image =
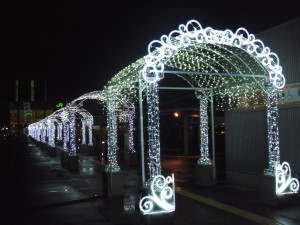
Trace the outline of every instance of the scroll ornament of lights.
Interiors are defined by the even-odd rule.
[[[211,27],[203,28],[197,20],[189,20],[186,25],[183,24],[179,25],[179,29],[173,31],[168,35],[163,35],[160,40],[153,40],[148,46],[148,54],[145,58],[145,64],[142,70],[143,79],[148,83],[154,83],[163,78],[164,64],[171,56],[182,49],[194,44],[215,44],[226,45],[242,49],[257,59],[269,72],[269,80],[275,87],[280,88],[284,87],[285,83],[285,79],[282,73],[282,68],[279,64],[278,56],[270,51],[270,48],[264,46],[263,42],[255,37],[253,34],[249,34],[247,30],[243,28],[240,28],[234,33],[230,30],[221,31],[212,29]]]
[[[275,170],[276,184],[276,194],[279,195],[286,194],[290,194],[297,193],[299,189],[299,183],[298,179],[294,178],[291,177],[291,172],[289,164],[286,162],[281,163],[283,164],[278,164]]]
[[[146,196],[141,199],[139,203],[139,207],[143,215],[150,214],[154,214],[165,213],[175,211],[175,189],[174,174],[171,175],[173,176],[169,176],[165,178],[164,176],[160,175],[155,176],[151,183],[151,191],[150,195]]]

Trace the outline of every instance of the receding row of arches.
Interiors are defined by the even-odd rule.
[[[174,176],[163,177],[161,169],[160,121],[159,90],[190,90],[196,92],[194,97],[198,102],[200,121],[200,145],[199,149],[200,157],[197,163],[196,177],[207,176],[213,176],[215,167],[214,148],[214,135],[212,135],[212,149],[209,149],[208,137],[210,132],[214,133],[212,120],[211,132],[209,131],[208,114],[214,119],[214,108],[231,108],[259,106],[264,105],[267,111],[266,117],[268,140],[268,167],[263,171],[266,176],[273,177],[276,188],[276,194],[284,194],[297,193],[300,184],[297,179],[291,177],[290,169],[288,163],[280,161],[280,156],[278,122],[278,89],[284,87],[285,81],[279,61],[278,56],[274,53],[252,34],[248,33],[246,29],[241,28],[234,32],[230,30],[215,30],[209,27],[203,28],[199,22],[194,19],[184,24],[179,25],[178,29],[161,36],[160,40],[153,40],[148,47],[148,54],[129,65],[114,76],[101,91],[84,95],[70,103],[66,108],[54,113],[43,121],[30,125],[30,135],[38,140],[42,135],[42,124],[47,124],[48,133],[51,134],[51,123],[58,123],[68,120],[70,136],[69,146],[69,155],[74,154],[72,140],[75,113],[80,114],[85,122],[90,124],[91,120],[88,113],[80,108],[78,103],[89,99],[95,99],[105,105],[107,114],[107,162],[106,171],[112,173],[119,173],[120,167],[117,159],[118,145],[117,124],[120,119],[128,121],[130,137],[129,141],[131,153],[135,152],[133,145],[133,121],[135,117],[135,107],[138,107],[139,123],[139,147],[141,158],[142,181],[145,188],[149,189],[149,195],[144,196],[140,202],[140,209],[145,214],[164,212],[175,210],[175,203]],[[183,81],[182,86],[159,86],[165,76],[179,78]],[[144,129],[144,118],[147,124],[147,130]],[[144,137],[146,132],[148,137],[146,143]],[[147,157],[143,154],[147,148]],[[144,169],[147,162],[148,168]]]

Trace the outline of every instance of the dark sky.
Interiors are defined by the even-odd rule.
[[[0,66],[1,94],[0,125],[6,122],[8,113],[8,101],[13,99],[13,80],[18,79],[33,79],[46,80],[48,88],[48,99],[55,101],[61,101],[68,102],[85,93],[96,90],[102,90],[107,81],[119,71],[139,58],[147,54],[147,47],[150,42],[164,34],[169,34],[172,30],[177,29],[179,24],[185,23],[191,19],[196,19],[205,27],[210,26],[215,29],[230,29],[234,31],[240,27],[244,27],[251,33],[257,33],[292,19],[300,16],[300,0],[292,0],[278,1],[272,0],[249,1],[205,0],[197,0],[165,1],[147,0],[131,1],[127,0],[103,2],[105,0],[93,0],[25,1],[0,0],[1,31]]]

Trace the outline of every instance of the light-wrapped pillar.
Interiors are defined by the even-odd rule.
[[[62,131],[63,127],[62,123],[58,123],[57,134],[57,140],[62,140]]]
[[[69,150],[68,155],[71,156],[77,156],[76,147],[76,139],[75,141],[76,135],[75,119],[76,113],[76,108],[74,107],[70,107],[68,108],[69,114]]]
[[[129,140],[128,153],[136,153],[134,146],[134,135],[133,130],[134,132],[134,123],[135,113],[135,109],[134,107],[130,107],[128,110],[128,126],[129,136]]]
[[[158,103],[159,101],[157,83],[155,82],[153,83],[148,83],[147,86],[147,95],[148,117],[148,124],[149,158],[149,170],[150,180],[153,180],[155,176],[161,175],[160,151],[160,140],[159,119],[159,110]]]
[[[269,175],[274,176],[275,172],[275,169],[278,164],[280,164],[280,158],[279,139],[278,118],[277,88],[270,86],[267,89],[267,115],[268,137],[268,145],[269,159],[269,163],[268,168],[263,172],[267,175]]]
[[[93,118],[89,118],[87,121],[88,131],[88,135],[89,139],[88,142],[88,146],[93,146],[93,132],[92,134],[93,128]]]
[[[83,119],[81,119],[82,123],[82,140],[81,144],[86,145],[86,121],[83,117]]]
[[[49,126],[49,137],[48,142],[51,147],[55,147],[55,125],[53,119],[50,119]]]
[[[107,128],[108,136],[107,134],[108,142],[108,150],[107,155],[108,159],[108,163],[105,169],[107,173],[108,172],[119,172],[120,168],[117,162],[117,152],[118,148],[117,143],[117,117],[116,110],[115,101],[111,100],[109,100],[107,104]]]
[[[46,143],[46,126],[44,122],[42,122],[41,125],[41,141],[42,143]]]
[[[64,120],[63,123],[63,147],[64,152],[68,152],[68,148],[69,134],[69,126],[66,120]]]
[[[211,165],[212,163],[210,159],[209,159],[208,130],[209,129],[208,124],[208,101],[205,95],[201,94],[200,94],[198,98],[199,98],[199,102],[200,108],[199,112],[200,122],[200,156],[201,156],[199,160],[198,159],[198,164],[205,165]]]
[[[37,135],[36,140],[40,142],[41,140],[41,127],[40,123],[36,126],[37,130]]]

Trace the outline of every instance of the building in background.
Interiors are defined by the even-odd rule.
[[[289,162],[292,169],[292,176],[299,177],[300,173],[300,128],[300,34],[300,17],[293,20],[267,30],[254,36],[266,44],[279,58],[279,63],[283,69],[283,73],[286,79],[286,85],[279,94],[279,141],[281,161],[285,161]],[[267,132],[266,111],[265,105],[251,109],[240,109],[230,110],[225,112],[226,135],[226,163],[227,181],[237,184],[254,187],[259,187],[259,176],[268,165],[268,139]]]
[[[58,104],[47,100],[47,89],[46,82],[41,80],[21,79],[16,79],[14,85],[14,99],[10,101],[10,115],[9,113],[10,120],[10,124],[11,132],[16,135],[22,134],[25,128],[30,124],[39,121],[49,115],[54,111],[57,106],[62,108],[63,104]]]

